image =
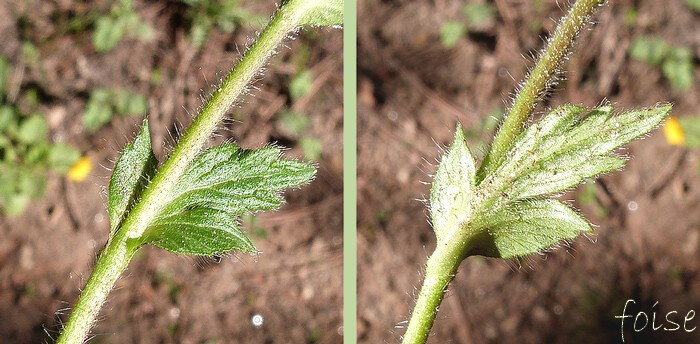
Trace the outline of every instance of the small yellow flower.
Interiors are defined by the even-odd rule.
[[[90,159],[86,156],[84,156],[77,162],[71,167],[67,174],[67,178],[73,181],[80,182],[84,180],[92,170],[92,163]]]
[[[668,143],[671,145],[682,146],[685,144],[685,135],[683,130],[677,117],[673,116],[669,116],[663,128],[663,131]]]

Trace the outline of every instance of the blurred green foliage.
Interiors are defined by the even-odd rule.
[[[6,89],[6,85],[9,78],[10,78],[11,68],[10,64],[9,63],[6,59],[2,58],[0,58],[0,97],[4,95]]]
[[[148,106],[147,100],[144,96],[124,90],[96,89],[90,93],[90,97],[86,105],[83,120],[83,126],[89,131],[96,131],[104,125],[112,120],[115,115],[124,116],[128,116],[145,115]]]
[[[291,111],[285,111],[280,114],[279,119],[283,127],[291,136],[296,137],[302,134],[302,132],[308,128],[311,123],[307,117],[295,112]]]
[[[489,22],[495,17],[496,9],[491,5],[486,3],[482,4],[467,3],[462,9],[461,13],[465,21],[447,21],[442,23],[440,30],[440,41],[442,45],[448,48],[453,48],[461,37],[466,34],[469,30],[478,27],[480,27]]]
[[[689,47],[681,46],[675,46],[657,38],[640,37],[633,41],[629,48],[629,53],[633,58],[661,68],[662,73],[674,89],[680,91],[684,91],[692,86],[694,77],[693,54]]]
[[[38,48],[32,42],[28,41],[24,41],[21,46],[23,59],[25,60],[24,62],[28,65],[34,67],[38,66],[40,61],[40,54]]]
[[[317,138],[309,135],[308,130],[311,124],[309,118],[299,113],[289,110],[284,110],[279,115],[279,122],[283,131],[292,138],[297,139],[297,143],[307,160],[316,161],[320,159],[323,148],[322,142]],[[288,63],[294,65],[297,71],[292,77],[290,81],[288,90],[290,99],[295,102],[311,92],[314,80],[313,75],[307,67],[311,57],[311,51],[309,45],[304,41],[299,48],[299,53],[294,56]]]
[[[241,216],[241,220],[244,226],[251,235],[257,238],[262,239],[268,239],[268,231],[264,228],[259,225],[256,215],[251,213],[247,213]]]
[[[681,128],[682,128],[685,140],[685,146],[689,148],[700,148],[700,116],[690,116],[686,117],[680,117],[679,120]]]
[[[478,158],[483,158],[488,147],[487,142],[488,138],[490,138],[503,117],[505,113],[504,109],[501,107],[496,107],[491,110],[487,116],[482,119],[476,125],[464,130],[464,134],[469,143],[469,146],[472,147],[472,154]]]
[[[14,106],[3,103],[0,107],[0,209],[8,215],[15,215],[21,213],[31,200],[41,198],[44,193],[48,170],[61,174],[67,173],[71,166],[80,159],[81,153],[72,147],[60,143],[54,144],[47,142],[48,130],[48,124],[41,114],[26,115],[19,112]]]
[[[21,213],[31,201],[42,197],[46,186],[47,175],[49,171],[65,175],[69,170],[81,157],[81,152],[65,144],[48,142],[48,124],[43,115],[35,112],[40,101],[38,92],[34,89],[29,89],[22,94],[17,104],[9,103],[6,96],[6,92],[13,67],[5,58],[0,57],[0,211],[9,215],[16,215]],[[38,54],[32,54],[37,51],[32,44],[23,44],[23,51],[25,58],[25,62],[32,63],[34,57],[38,60]]]
[[[596,195],[596,183],[587,183],[580,186],[576,198],[580,203],[590,207],[594,210],[595,214],[598,218],[606,218],[609,212],[605,206]]]
[[[685,0],[685,4],[690,8],[696,12],[700,12],[700,0]]]
[[[315,329],[311,329],[308,334],[307,337],[307,343],[311,344],[318,343],[321,339],[321,333],[319,330]]]
[[[623,21],[625,25],[629,27],[634,27],[632,26],[636,25],[638,13],[637,9],[633,7],[632,7],[625,9],[624,17]]]
[[[132,0],[122,0],[113,4],[109,13],[98,17],[95,22],[95,27],[92,38],[93,45],[98,52],[107,52],[115,48],[121,39],[125,37],[136,38],[145,41],[151,40],[153,36],[153,30],[136,12],[133,6]]]
[[[182,0],[189,7],[186,16],[190,26],[189,33],[190,40],[197,49],[201,49],[206,42],[213,28],[216,27],[224,32],[231,33],[240,25],[249,23],[256,24],[263,24],[266,18],[252,13],[240,7],[239,0]]]
[[[321,140],[315,137],[305,136],[300,139],[299,144],[303,152],[306,159],[313,161],[318,161],[321,157],[323,146]]]
[[[495,9],[492,5],[485,3],[480,4],[476,4],[468,3],[462,8],[462,13],[465,18],[470,26],[477,26],[482,24],[489,20],[493,19],[496,13]]]
[[[461,36],[463,36],[467,31],[467,27],[464,23],[457,21],[447,21],[442,24],[440,31],[440,41],[442,45],[448,48],[453,48],[456,44]]]
[[[289,94],[292,100],[295,101],[309,93],[311,90],[313,82],[313,76],[311,72],[307,69],[303,69],[294,75],[289,85]]]
[[[287,110],[280,113],[279,117],[279,121],[282,131],[293,138],[298,139],[298,145],[302,150],[306,159],[312,161],[316,161],[321,158],[323,147],[321,140],[308,134],[307,133],[310,123],[309,119],[305,116],[293,111]]]

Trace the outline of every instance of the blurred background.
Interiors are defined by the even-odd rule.
[[[643,310],[651,317],[653,307],[659,318],[674,310],[681,314],[700,308],[700,173],[698,165],[700,85],[700,3],[690,0],[614,0],[598,10],[594,18],[597,23],[581,34],[556,92],[539,107],[537,112],[568,102],[592,107],[607,99],[618,109],[639,108],[661,102],[673,102],[673,117],[646,139],[629,144],[625,152],[633,157],[624,170],[604,176],[598,182],[585,184],[563,196],[598,227],[592,239],[582,237],[554,251],[520,260],[505,261],[472,257],[464,261],[441,306],[430,343],[586,343],[621,342],[619,316],[627,298],[637,301],[628,307],[627,315]],[[572,1],[538,0],[472,0],[394,1],[367,0],[359,2],[358,115],[358,227],[359,265],[358,328],[360,343],[396,343],[402,334],[422,281],[422,267],[435,246],[435,237],[427,221],[427,208],[419,200],[427,198],[440,147],[451,143],[457,121],[467,129],[470,147],[480,159],[514,88],[532,64],[530,54],[543,47],[543,40]],[[627,320],[625,342],[699,342],[697,333],[646,330],[636,334]]]
[[[0,311],[0,337],[4,343],[50,342],[56,337],[108,236],[105,189],[115,160],[147,113],[150,123],[156,155],[161,161],[219,79],[225,75],[276,7],[276,1],[184,0],[154,1],[128,0],[70,1],[0,1]],[[324,343],[340,341],[342,321],[342,140],[342,31],[324,29],[303,31],[278,52],[250,96],[246,96],[219,131],[214,143],[232,139],[245,148],[258,148],[271,142],[290,148],[284,155],[318,163],[319,170],[316,180],[305,188],[285,193],[288,202],[279,212],[244,217],[244,226],[261,252],[258,256],[234,254],[221,259],[180,257],[150,246],[140,251],[110,297],[93,332],[95,343],[196,343],[265,342]]]

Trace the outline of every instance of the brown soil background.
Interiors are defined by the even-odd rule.
[[[290,148],[285,156],[301,158],[303,154],[295,139],[281,130],[277,116],[286,106],[311,118],[308,133],[324,142],[317,180],[302,189],[286,193],[287,203],[281,211],[258,216],[257,226],[267,230],[267,238],[253,238],[261,254],[257,256],[234,254],[216,264],[212,258],[180,257],[152,247],[143,249],[117,284],[93,332],[93,343],[339,343],[342,332],[342,30],[321,29],[314,33],[304,33],[281,49],[252,93],[233,112],[236,119],[225,124],[215,142],[231,138],[246,148],[257,148],[271,141]],[[90,90],[99,87],[122,87],[148,96],[154,150],[161,161],[183,124],[187,124],[215,84],[235,62],[257,28],[250,26],[239,27],[232,35],[215,30],[202,50],[198,52],[187,41],[183,18],[185,7],[180,1],[134,2],[138,13],[155,29],[155,40],[145,43],[126,38],[112,51],[101,55],[92,48],[90,31],[66,34],[60,29],[74,16],[96,8],[106,12],[110,2],[46,1],[0,1],[0,52],[15,65],[20,65],[20,16],[26,24],[29,38],[38,46],[41,55],[39,68],[25,68],[13,82],[22,89],[31,86],[38,89],[42,98],[41,109],[49,121],[52,140],[66,142],[84,151],[94,163],[93,174],[83,183],[74,183],[52,175],[45,198],[33,204],[22,216],[13,219],[0,217],[0,343],[53,342],[91,270],[97,254],[107,240],[108,228],[104,189],[119,151],[133,136],[141,117],[118,118],[93,135],[82,131],[81,116]],[[291,61],[303,41],[311,47],[309,65],[314,77],[312,93],[292,103],[288,95],[288,83],[298,67]],[[274,1],[240,2],[254,13],[268,15],[275,9]],[[150,84],[151,71],[160,67],[163,78],[159,85]],[[255,313],[264,316],[264,326],[255,329],[250,320]]]
[[[441,47],[438,37],[441,22],[459,19],[464,0],[392,1],[367,0],[359,2],[358,119],[358,235],[359,257],[358,334],[361,343],[398,343],[422,279],[422,267],[435,245],[425,206],[418,200],[427,198],[429,174],[434,172],[439,148],[450,143],[458,120],[467,128],[474,127],[496,107],[503,107],[512,89],[531,63],[521,56],[541,48],[545,34],[552,31],[567,1],[543,1],[539,10],[535,1],[513,0],[488,1],[499,10],[493,22],[464,36],[453,50]],[[430,343],[620,343],[620,322],[613,317],[620,314],[625,300],[633,297],[638,304],[627,312],[655,309],[660,317],[673,309],[681,313],[700,308],[700,186],[698,182],[698,152],[669,146],[659,129],[647,139],[630,144],[626,152],[634,158],[623,170],[603,177],[595,186],[597,200],[609,211],[606,217],[597,216],[595,206],[573,202],[598,228],[592,241],[582,237],[556,251],[520,261],[503,261],[473,257],[464,261],[439,311]],[[700,107],[698,61],[700,49],[700,19],[679,0],[659,1],[612,1],[597,12],[593,29],[583,32],[566,68],[567,72],[557,91],[538,111],[567,102],[594,106],[606,98],[619,109],[653,105],[657,102],[673,102],[676,116],[697,115]],[[630,59],[626,52],[631,41],[642,34],[660,37],[674,44],[691,46],[695,56],[695,85],[687,92],[674,92],[657,68]],[[700,342],[698,333],[651,331],[633,334],[628,320],[625,342]],[[637,24],[628,27],[622,22],[626,8],[638,8]],[[575,201],[577,189],[561,198]],[[535,20],[542,23],[542,29],[529,30]]]

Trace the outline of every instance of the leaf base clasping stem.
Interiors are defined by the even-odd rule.
[[[283,40],[302,26],[315,26],[338,25],[342,23],[342,0],[284,0],[267,25],[234,68],[222,81],[220,86],[207,101],[177,144],[168,158],[157,172],[124,219],[112,224],[115,231],[110,233],[111,237],[99,258],[57,343],[62,344],[79,344],[84,342],[107,296],[137,250],[145,243],[144,233],[153,223],[155,218],[171,200],[166,196],[178,184],[190,165],[202,151],[218,124],[226,114],[231,106],[245,93],[248,86],[258,74]],[[143,127],[145,137],[149,138],[147,120]],[[146,148],[150,152],[150,138]]]
[[[602,4],[605,0],[577,0],[560,23],[541,54],[537,63],[520,89],[509,112],[494,139],[488,153],[476,174],[475,183],[477,187],[507,159],[506,154],[517,137],[523,130],[523,125],[530,116],[541,97],[550,85],[553,78],[568,54],[577,34],[584,27],[595,8]],[[435,318],[436,313],[448,286],[454,277],[462,260],[465,258],[471,247],[475,247],[477,238],[469,235],[468,225],[462,223],[451,238],[441,238],[438,232],[438,245],[426,264],[426,275],[413,312],[403,339],[403,344],[417,344],[426,342]],[[461,184],[457,187],[467,187]],[[435,207],[432,201],[430,207]],[[459,180],[456,175],[452,178]]]

